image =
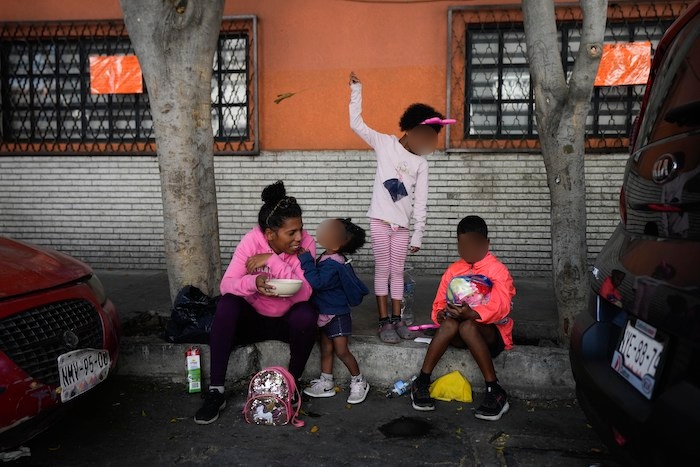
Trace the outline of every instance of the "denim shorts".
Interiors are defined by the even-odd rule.
[[[342,336],[350,336],[352,333],[352,319],[350,313],[343,314],[334,316],[332,320],[322,327],[322,329],[326,336],[331,339]]]

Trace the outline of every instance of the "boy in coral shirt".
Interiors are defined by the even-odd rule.
[[[512,278],[506,266],[497,259],[489,250],[488,230],[485,221],[480,216],[466,216],[457,226],[458,252],[461,259],[451,264],[443,275],[432,307],[432,320],[440,325],[427,350],[420,373],[412,385],[411,398],[414,409],[423,411],[434,410],[434,401],[430,395],[430,381],[432,372],[449,345],[468,349],[483,375],[486,386],[484,401],[475,411],[475,417],[484,420],[499,420],[509,409],[507,394],[499,384],[496,375],[493,360],[503,349],[510,350],[513,346],[512,336],[513,322],[509,316],[515,291]],[[491,284],[490,294],[478,304],[469,305],[458,300],[458,304],[447,302],[449,282],[457,276],[470,277],[475,275],[485,276]]]

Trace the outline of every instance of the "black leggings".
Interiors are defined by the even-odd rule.
[[[317,324],[318,313],[315,306],[309,301],[294,304],[285,315],[278,317],[269,317],[259,314],[244,298],[230,294],[225,294],[219,299],[210,335],[211,362],[210,367],[211,386],[224,386],[229,355],[235,347],[270,340],[278,340],[289,344],[290,354],[289,371],[297,380],[301,378],[311,352],[316,342],[318,329]]]

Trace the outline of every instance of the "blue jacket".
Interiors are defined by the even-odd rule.
[[[348,263],[342,264],[332,259],[328,259],[318,263],[309,252],[304,252],[298,256],[306,279],[313,289],[311,300],[318,306],[320,314],[327,314],[336,315],[349,313],[352,307],[360,304],[369,291],[365,284],[357,277],[352,266]]]

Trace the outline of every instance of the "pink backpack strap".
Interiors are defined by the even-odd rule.
[[[306,424],[304,421],[299,419],[298,416],[301,409],[301,395],[297,386],[295,378],[291,374],[286,368],[279,366],[274,366],[269,369],[279,371],[283,375],[287,383],[288,387],[293,393],[296,397],[296,402],[295,407],[289,407],[293,410],[293,414],[290,421],[293,426],[297,427],[302,427]]]

